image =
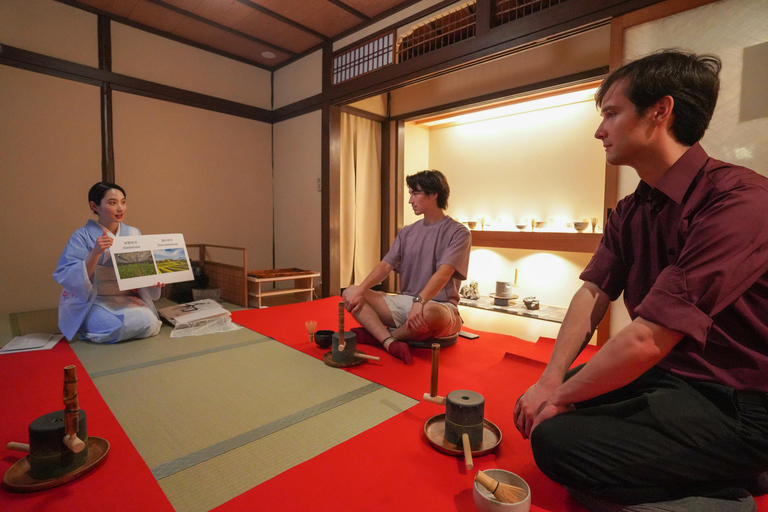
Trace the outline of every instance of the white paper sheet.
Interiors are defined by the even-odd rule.
[[[47,350],[52,348],[63,338],[63,334],[37,333],[31,333],[29,334],[15,337],[3,347],[0,350],[0,354],[11,353],[16,353],[40,350]]]

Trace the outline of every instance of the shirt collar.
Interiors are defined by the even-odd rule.
[[[679,204],[683,202],[685,196],[699,172],[704,166],[709,157],[699,143],[695,143],[681,156],[659,180],[653,189],[647,183],[641,180],[635,192],[636,196],[642,201],[652,200],[658,202],[660,193]]]

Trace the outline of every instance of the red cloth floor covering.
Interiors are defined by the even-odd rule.
[[[67,342],[63,339],[52,350],[0,355],[0,373],[2,380],[0,391],[1,418],[0,427],[0,471],[3,475],[13,464],[25,455],[21,452],[8,450],[5,445],[11,441],[29,443],[28,426],[34,419],[50,412],[63,409],[62,395],[64,367],[73,364],[77,366],[79,405],[86,412],[89,435],[104,438],[110,443],[110,449],[104,462],[86,474],[61,486],[39,492],[18,493],[0,489],[0,509],[4,512],[16,511],[53,512],[67,511],[154,512],[174,510],[146,464],[140,456],[97,390]]]
[[[457,344],[440,351],[438,394],[443,395],[457,389],[470,389],[485,396],[485,417],[499,427],[503,437],[498,449],[490,454],[475,458],[475,469],[467,472],[463,459],[442,454],[431,446],[424,433],[424,424],[432,417],[445,411],[444,407],[423,402],[314,458],[283,473],[217,508],[215,512],[307,510],[318,511],[374,510],[475,511],[472,494],[473,477],[477,470],[500,468],[520,474],[532,486],[532,511],[583,512],[585,508],[571,499],[567,492],[540,472],[533,461],[529,443],[515,429],[512,416],[515,400],[540,376],[555,341],[543,338],[533,343],[506,336],[465,329],[482,335],[476,340],[460,339]],[[304,321],[317,320],[317,329],[338,330],[338,297],[306,303],[233,313],[234,321],[319,359],[328,351],[309,343]],[[431,350],[412,350],[414,363],[405,365],[378,347],[360,345],[359,349],[383,359],[345,370],[419,400],[430,390]],[[585,362],[597,350],[590,345],[576,362]],[[757,499],[759,510],[768,510],[768,495]],[[346,313],[345,329],[359,325]]]
[[[220,512],[249,510],[258,503],[259,510],[476,510],[472,497],[472,482],[477,469],[503,468],[518,473],[532,485],[533,510],[580,511],[585,509],[571,500],[563,488],[543,476],[533,462],[528,441],[522,439],[514,427],[512,412],[516,398],[538,378],[549,355],[554,340],[542,339],[536,344],[506,336],[481,332],[477,340],[460,339],[456,345],[440,350],[438,394],[443,395],[457,389],[469,389],[481,393],[486,399],[485,416],[501,430],[503,438],[499,448],[491,454],[475,458],[475,471],[466,471],[463,459],[442,454],[429,445],[423,428],[429,418],[445,412],[444,407],[429,403],[423,403],[278,476],[216,509]],[[327,351],[310,344],[304,322],[317,319],[319,329],[338,330],[338,297],[291,306],[239,312],[233,315],[234,321],[318,358]],[[359,349],[382,358],[381,362],[367,363],[348,371],[419,400],[429,391],[431,370],[431,350],[413,348],[414,363],[405,365],[378,347],[360,345]],[[350,315],[346,314],[345,330],[357,325]],[[331,495],[333,500],[319,502],[318,497]],[[586,360],[595,350],[591,347],[582,358]]]
[[[509,336],[483,332],[467,328],[465,330],[481,334],[480,338],[473,340],[460,338],[456,345],[440,350],[440,357],[438,394],[444,395],[455,389],[466,389],[466,378],[489,368],[497,363],[509,352],[543,362],[548,360],[554,340],[543,338],[536,343],[531,343]],[[321,349],[310,342],[305,323],[308,319],[317,321],[317,330],[326,329],[338,332],[338,297],[324,299],[284,306],[237,311],[232,314],[233,321],[319,359],[330,349]],[[358,349],[368,354],[382,357],[380,362],[373,361],[346,370],[352,373],[416,399],[421,400],[424,393],[430,391],[431,362],[431,349],[411,349],[414,361],[409,366],[390,355],[381,347],[359,344]],[[345,330],[360,326],[349,313],[345,313]],[[576,362],[586,361],[596,350],[590,345]]]
[[[423,431],[427,419],[444,412],[444,407],[424,402],[217,507],[216,512],[253,511],[351,511],[380,510],[408,512],[413,510],[470,512],[476,510],[471,496],[474,471],[500,467],[520,474],[532,485],[533,511],[580,512],[587,510],[574,502],[562,488],[542,475],[532,460],[529,443],[516,432],[511,416],[515,399],[539,376],[554,342],[544,338],[535,343],[473,330],[482,335],[476,340],[461,339],[455,346],[441,350],[438,394],[444,395],[459,388],[477,391],[486,398],[485,417],[496,424],[504,436],[496,452],[475,458],[475,470],[467,472],[462,459],[442,454],[431,447]],[[66,342],[61,342],[52,350],[0,356],[2,420],[0,424],[0,471],[4,472],[23,455],[5,448],[7,441],[28,441],[27,424],[43,414],[62,408],[61,395],[64,365],[78,365],[80,406],[88,413],[89,434],[107,439],[112,447],[104,463],[86,475],[60,487],[40,492],[21,494],[0,490],[0,511],[173,511],[171,506],[150,471],[102,399],[91,380]],[[304,321],[318,320],[318,329],[338,330],[338,297],[307,303],[234,313],[234,319],[245,326],[319,359],[327,352],[309,343]],[[431,351],[413,349],[414,363],[407,366],[377,347],[359,346],[362,351],[382,357],[381,362],[371,362],[346,370],[420,400],[430,385]],[[768,512],[768,496],[757,498],[758,510]],[[347,313],[346,329],[357,325]],[[595,352],[591,347],[583,359]]]

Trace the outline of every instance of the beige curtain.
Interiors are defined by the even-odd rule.
[[[380,260],[381,195],[381,128],[380,123],[342,112],[341,119],[341,212],[340,237],[340,286],[343,288],[355,283],[360,283]]]

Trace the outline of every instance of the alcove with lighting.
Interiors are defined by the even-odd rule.
[[[439,113],[405,122],[403,173],[407,175],[429,168],[439,169],[445,174],[451,186],[448,214],[472,228],[473,248],[467,282],[476,281],[481,295],[494,293],[496,280],[515,282],[519,300],[534,295],[544,304],[564,309],[581,283],[578,277],[599,243],[603,222],[605,178],[605,160],[601,143],[592,136],[601,119],[594,103],[594,94],[599,81],[593,80],[520,95],[447,113]],[[502,315],[462,307],[462,313],[467,321],[476,320],[502,328],[511,321],[519,331],[521,322]],[[533,337],[544,334],[555,335],[559,326],[528,320],[524,324]],[[403,198],[403,225],[417,220]]]

